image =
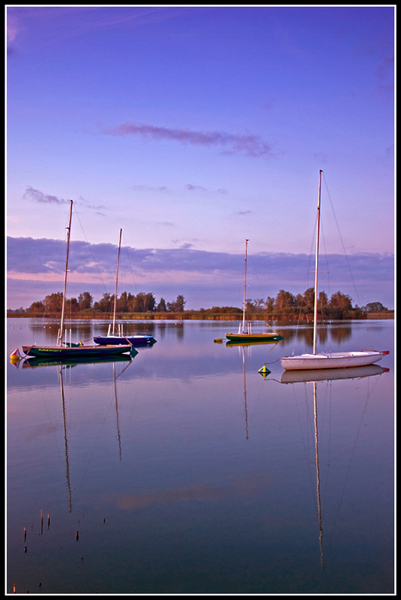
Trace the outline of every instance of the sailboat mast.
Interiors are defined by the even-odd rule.
[[[119,265],[120,255],[121,245],[122,229],[120,229],[120,233],[118,251],[117,267],[116,276],[115,292],[114,297],[114,303],[113,320],[112,333],[114,336],[115,330],[116,311],[117,297],[118,275],[119,273]]]
[[[247,251],[248,239],[246,239],[245,256],[244,280],[244,287],[243,308],[243,316],[242,331],[244,334],[245,330],[245,325],[246,305],[246,287],[247,267]]]
[[[62,302],[62,309],[61,316],[60,327],[58,335],[58,345],[61,346],[63,333],[64,323],[65,303],[66,297],[67,275],[68,270],[69,250],[70,236],[71,228],[72,212],[73,202],[74,201],[70,200],[69,223],[67,229],[67,244],[66,261],[64,281],[63,297]]]
[[[317,218],[317,229],[316,240],[315,263],[315,273],[314,296],[314,317],[313,340],[313,354],[316,354],[317,313],[318,293],[318,266],[319,248],[320,226],[320,211],[321,189],[321,178],[322,170],[319,170],[319,180],[318,195]]]

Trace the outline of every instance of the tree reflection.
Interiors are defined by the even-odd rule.
[[[352,327],[350,326],[338,326],[340,327],[335,327],[331,329],[331,338],[338,343],[340,343],[352,337]]]

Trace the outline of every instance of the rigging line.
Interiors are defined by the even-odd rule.
[[[92,251],[91,245],[88,240],[86,234],[84,230],[76,208],[76,204],[74,202],[73,210],[77,218],[81,228],[82,232],[87,244],[93,263],[96,267],[97,272],[100,280],[103,286],[105,293],[107,293],[107,288],[101,275],[98,267],[98,263],[95,258]]]
[[[338,233],[346,260],[352,281],[359,306],[360,302],[354,278],[352,272],[348,256],[346,252],[344,243],[342,238],[334,208],[330,195],[328,188],[326,178],[323,172],[323,176],[327,193],[331,206]]]

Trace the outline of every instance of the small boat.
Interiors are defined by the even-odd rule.
[[[245,254],[244,288],[243,307],[242,324],[241,322],[237,333],[232,333],[226,334],[226,337],[229,342],[242,343],[256,343],[272,341],[279,341],[284,338],[271,327],[272,332],[265,332],[253,333],[251,324],[249,321],[246,328],[246,288],[247,266],[247,255],[248,239],[246,239]]]
[[[107,335],[96,335],[93,339],[96,344],[124,344],[128,342],[135,347],[144,345],[149,346],[153,345],[156,341],[151,334],[135,334],[133,335],[129,334],[125,335],[123,332],[123,328],[122,324],[118,324],[116,329],[112,329],[112,325],[109,323],[108,331]]]
[[[151,334],[144,334],[124,335],[122,323],[116,327],[116,316],[117,294],[120,255],[121,247],[122,228],[120,230],[116,277],[116,281],[114,299],[113,320],[111,325],[109,323],[107,335],[100,335],[93,337],[94,343],[103,345],[114,344],[116,345],[129,343],[134,346],[153,345],[156,341]]]
[[[23,357],[28,357],[64,358],[101,357],[117,355],[124,353],[132,353],[133,345],[126,340],[124,344],[122,344],[86,345],[80,342],[74,343],[63,341],[65,304],[69,253],[73,201],[70,199],[69,222],[67,229],[67,248],[63,295],[60,326],[57,337],[57,344],[52,346],[44,346],[35,344],[22,346]],[[17,356],[14,352],[12,356]]]
[[[377,362],[390,352],[389,351],[367,350],[363,350],[327,353],[324,352],[316,353],[317,313],[318,275],[319,241],[320,225],[321,180],[322,169],[319,173],[317,217],[317,230],[316,241],[315,264],[314,303],[313,336],[313,354],[308,354],[294,355],[281,358],[281,365],[286,370],[298,370],[343,368],[360,367],[370,365]]]

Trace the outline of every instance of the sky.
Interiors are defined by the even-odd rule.
[[[170,303],[183,294],[188,309],[243,305],[245,242],[248,238],[247,297],[252,300],[276,297],[281,288],[296,295],[313,286],[313,277],[319,173],[322,169],[319,285],[329,296],[339,291],[349,295],[358,307],[374,301],[394,309],[395,180],[394,159],[395,126],[394,57],[395,6],[338,6],[152,6],[5,6],[7,53],[5,62],[6,190],[5,217],[6,307],[24,308],[52,293],[62,291],[66,257],[66,233],[70,199],[73,203],[67,298],[89,291],[96,301],[115,290],[119,231],[123,231],[117,293],[152,293]]]

